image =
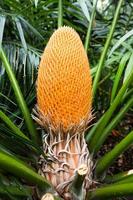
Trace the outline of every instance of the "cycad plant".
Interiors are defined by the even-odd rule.
[[[133,185],[132,154],[130,155],[131,161],[129,168],[125,170],[117,172],[110,167],[115,167],[119,157],[128,149],[132,150],[133,136],[132,125],[124,130],[121,129],[128,114],[132,121],[133,93],[133,54],[132,49],[133,39],[132,22],[133,14],[131,1],[118,0],[118,2],[110,1],[101,12],[97,6],[100,1],[61,1],[26,1],[6,0],[1,2],[0,9],[1,13],[0,18],[0,56],[1,60],[0,71],[0,199],[4,200],[9,199],[25,200],[42,199],[42,200],[51,199],[125,199],[129,197],[133,198]],[[107,143],[111,144],[111,133],[117,129],[122,131],[122,136],[117,135],[116,139],[123,137],[120,141],[109,150],[109,147],[105,150]],[[40,58],[43,49],[42,44],[44,39],[45,49],[40,62]],[[54,32],[57,28],[55,25],[56,20],[59,29]],[[80,39],[81,38],[84,44],[84,49]],[[89,67],[88,58],[89,59],[91,70]],[[50,35],[51,37],[48,43],[47,42]],[[60,27],[66,25],[70,27]],[[78,35],[74,29],[80,34]]]

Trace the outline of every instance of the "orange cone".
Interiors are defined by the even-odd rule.
[[[61,124],[65,130],[72,125],[78,125],[82,120],[86,119],[91,112],[92,94],[90,70],[87,56],[79,36],[72,28],[66,27],[61,27],[53,33],[46,47],[42,56],[40,64],[38,73],[37,86],[37,101],[39,109],[42,113],[44,115],[49,117],[54,127],[58,127]]]
[[[88,149],[84,137],[84,132],[91,117],[92,95],[92,83],[89,65],[87,56],[79,36],[72,28],[66,27],[61,27],[53,33],[46,47],[42,56],[39,68],[37,82],[37,95],[38,117],[36,119],[48,133],[43,134],[43,150],[49,157],[51,161],[50,163],[41,156],[39,163],[39,173],[47,178],[52,183],[59,195],[65,199],[73,199],[69,190],[69,185],[73,180],[76,172],[80,166],[88,166],[87,175],[85,179],[84,188],[87,188],[90,184],[89,179],[90,181],[92,163],[90,158]]]

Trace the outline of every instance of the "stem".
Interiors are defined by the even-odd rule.
[[[41,148],[37,145],[34,144],[21,130],[15,125],[14,124],[0,109],[0,119],[4,121],[4,122],[13,132],[13,134],[14,132],[17,137],[17,135],[21,138],[19,139],[24,139],[27,145],[28,144],[31,146],[32,150],[38,154],[43,153]],[[45,156],[46,158],[46,155]]]
[[[99,160],[96,167],[96,173],[97,177],[99,176],[103,176],[102,175],[108,168],[117,158],[117,157],[130,147],[130,146],[133,142],[133,131],[132,131],[119,143],[108,153]]]
[[[95,148],[95,151],[94,152],[98,151],[108,136],[111,132],[112,130],[120,121],[125,115],[125,114],[133,105],[133,96],[131,96],[131,97],[127,103],[126,103],[118,113],[112,120],[108,125],[103,131],[103,132],[99,138],[99,139]]]
[[[130,171],[121,172],[112,176],[105,176],[107,177],[103,180],[107,183],[115,183],[116,181],[116,185],[119,180],[119,182],[127,180],[127,182],[129,182],[129,178],[131,178],[131,174],[133,177],[133,170],[128,170]]]
[[[129,175],[128,175],[123,178],[123,179],[116,183],[116,184],[120,184],[123,183],[121,184],[125,183],[129,183],[129,182],[133,183],[133,174]]]
[[[27,136],[25,136],[23,132],[16,126],[14,124],[0,109],[0,119],[1,119],[6,123],[9,128],[10,126],[10,128],[15,134],[20,136],[21,137],[25,139],[30,140]]]
[[[111,41],[115,28],[118,18],[120,11],[121,5],[122,7],[123,0],[119,0],[118,4],[114,17],[110,31],[110,32],[107,38],[103,51],[101,55],[100,62],[99,60],[99,65],[94,79],[93,86],[93,97],[95,97],[98,85],[98,82],[100,78],[103,66],[104,66],[105,59],[107,54],[108,49],[110,45]]]
[[[112,103],[116,95],[119,83],[124,69],[127,62],[130,57],[131,53],[129,52],[125,54],[122,59],[119,65],[116,76],[115,77],[115,78],[112,90],[111,97],[111,103]]]
[[[92,152],[95,153],[100,149],[101,145],[101,140],[103,139],[100,139],[102,136],[103,131],[113,114],[116,109],[121,102],[121,100],[125,92],[130,84],[132,83],[133,79],[133,71],[128,77],[123,85],[119,91],[118,95],[117,95],[112,104],[109,108],[104,114],[100,120],[100,122],[95,131],[95,128],[94,131],[95,132],[89,145],[90,151],[94,151]],[[95,142],[96,140],[97,142],[97,143]]]
[[[21,178],[23,178],[32,183],[35,184],[39,185],[41,187],[45,188],[46,190],[50,188],[51,188],[51,186],[45,178],[44,178],[35,172],[34,172],[32,168],[31,168],[23,162],[15,157],[13,156],[11,156],[4,152],[0,151],[0,168],[5,170],[6,171],[11,173]]]
[[[133,88],[130,88],[132,89],[128,89],[130,90],[125,93],[127,94],[124,94],[124,95],[121,102],[122,104],[125,100],[126,99],[127,99],[131,96],[129,95],[133,95]]]
[[[29,193],[32,193],[32,189],[31,191],[30,187],[26,187],[26,186],[23,188],[21,188],[21,186],[16,187],[18,186],[16,186],[8,185],[8,188],[6,184],[4,187],[4,185],[0,185],[0,194],[5,195],[10,194],[16,196],[20,196],[24,197],[29,196]]]
[[[63,24],[63,6],[62,1],[64,0],[59,0],[58,3],[58,28],[62,26]]]
[[[77,171],[77,173],[71,187],[71,190],[74,196],[74,199],[80,199],[80,200],[84,199],[83,190],[83,183],[86,175],[88,171],[88,169],[87,165],[83,164],[82,164]]]
[[[90,200],[101,200],[99,199],[104,198],[109,197],[109,198],[113,197],[117,197],[126,196],[133,195],[133,183],[125,183],[127,184],[116,185],[112,185],[101,188],[96,189],[92,191],[88,192],[87,199]]]
[[[85,40],[85,45],[84,46],[87,53],[87,51],[89,46],[91,35],[92,28],[95,16],[96,7],[97,3],[98,0],[94,0],[92,12],[91,17],[88,28],[87,33]]]
[[[37,136],[36,130],[34,126],[33,122],[31,118],[30,113],[27,106],[21,91],[19,86],[12,69],[10,65],[2,48],[0,46],[0,58],[1,58],[3,62],[7,73],[12,86],[16,97],[16,99],[21,110],[25,119],[25,121],[27,125],[27,127],[31,136],[32,140],[37,144],[38,139]]]

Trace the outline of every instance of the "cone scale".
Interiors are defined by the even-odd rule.
[[[38,72],[37,85],[37,100],[36,121],[44,128],[43,139],[43,150],[48,155],[51,162],[47,162],[41,155],[39,163],[39,173],[47,178],[53,185],[58,194],[65,199],[73,199],[72,195],[70,191],[70,187],[78,169],[81,165],[85,165],[88,167],[87,174],[84,181],[84,190],[90,187],[91,171],[92,164],[87,146],[84,138],[84,134],[91,117],[92,95],[92,89],[91,84],[92,84],[88,59],[79,35],[71,28],[67,27],[61,27],[54,32],[47,45],[42,56]]]

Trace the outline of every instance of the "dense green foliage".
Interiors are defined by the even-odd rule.
[[[0,196],[3,199],[31,200],[36,199],[35,187],[44,192],[51,187],[47,181],[37,174],[37,161],[39,156],[42,152],[41,147],[41,131],[37,129],[37,125],[33,122],[30,114],[36,102],[35,93],[35,85],[38,67],[41,54],[49,38],[55,29],[63,24],[73,27],[79,33],[84,44],[90,61],[92,75],[94,79],[93,90],[94,96],[93,107],[96,118],[92,126],[86,134],[86,139],[89,149],[93,156],[94,162],[98,152],[102,147],[111,131],[119,126],[121,121],[125,118],[127,113],[131,114],[133,111],[133,5],[132,0],[125,1],[123,0],[116,1],[110,0],[108,4],[100,8],[96,6],[97,0],[90,1],[84,0],[71,0],[67,1],[49,0],[1,0],[0,3],[0,97]],[[115,175],[111,177],[106,176],[108,168],[112,165],[119,155],[132,146],[133,136],[132,128],[129,127],[120,143],[111,151],[100,158],[96,165],[94,172],[94,180],[102,183],[101,189],[94,189],[94,191],[88,191],[88,199],[101,199],[105,197],[122,197],[130,195],[133,196],[133,175],[126,172]]]

